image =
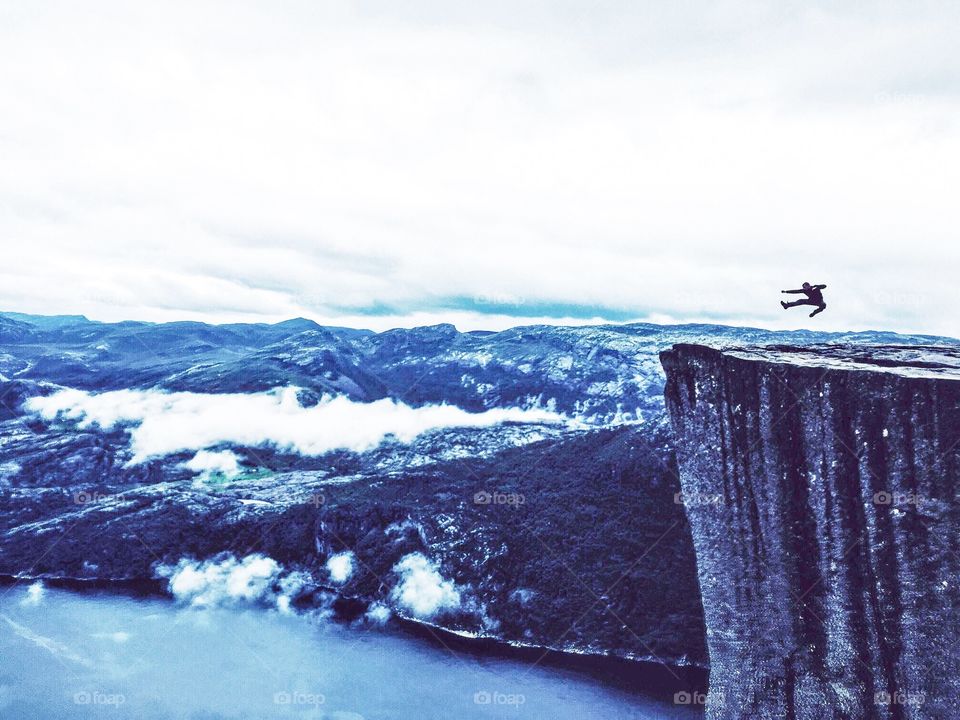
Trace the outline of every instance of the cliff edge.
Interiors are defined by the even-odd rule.
[[[960,473],[960,354],[953,348],[884,346],[779,346],[720,350],[682,343],[660,354],[667,376],[666,399],[676,439],[684,504],[692,529],[706,621],[711,670],[708,719],[955,718],[960,712],[960,506],[957,502]]]

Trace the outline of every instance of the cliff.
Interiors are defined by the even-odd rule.
[[[697,345],[677,345],[660,355],[667,375],[666,400],[675,434],[685,508],[692,528],[707,629],[711,671],[707,718],[880,718],[956,718],[960,709],[960,522],[957,498],[960,462],[960,353],[948,348],[819,346],[801,348],[784,346],[719,350]]]

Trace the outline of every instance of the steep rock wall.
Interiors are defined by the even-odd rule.
[[[960,354],[944,348],[769,347],[722,351],[696,345],[678,345],[660,355],[667,374],[666,398],[676,438],[684,501],[693,534],[707,628],[711,670],[707,718],[880,718],[960,718],[960,514],[957,501],[960,458]]]

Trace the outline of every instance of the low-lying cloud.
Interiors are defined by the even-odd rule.
[[[286,572],[275,560],[260,554],[251,554],[241,559],[229,554],[222,554],[203,561],[182,559],[175,565],[159,565],[155,572],[158,577],[167,579],[167,588],[177,601],[198,608],[218,607],[249,604],[272,606],[282,611],[289,611],[292,600],[303,588],[308,579],[303,574]]]
[[[418,552],[406,555],[392,568],[400,577],[400,581],[391,594],[391,599],[400,606],[409,611],[416,617],[422,619],[429,619],[444,610],[454,610],[460,607],[461,601],[460,593],[452,581],[443,578],[435,564],[422,554]]]
[[[241,471],[237,455],[231,451],[227,450],[215,452],[206,450],[200,450],[188,461],[184,463],[184,467],[198,474],[201,480],[207,479],[218,473],[229,479],[236,477]]]
[[[35,607],[41,604],[45,595],[45,587],[42,581],[36,581],[28,587],[27,591],[24,597],[20,602],[20,607]]]
[[[221,445],[266,446],[313,456],[340,449],[367,451],[392,436],[404,443],[427,431],[453,427],[486,427],[505,422],[565,423],[565,417],[545,410],[493,409],[474,414],[450,405],[413,407],[388,399],[367,403],[355,402],[345,397],[324,398],[319,404],[306,408],[298,402],[298,388],[286,387],[266,392],[243,394],[212,394],[128,389],[96,393],[67,388],[46,397],[33,397],[24,406],[47,421],[58,419],[77,422],[79,428],[97,426],[105,430],[130,425],[132,464],[181,451],[197,451]],[[223,457],[204,456],[191,461],[198,472],[210,471]]]
[[[326,567],[330,575],[331,581],[338,584],[342,584],[348,581],[353,574],[355,562],[355,554],[350,551],[346,551],[329,557],[326,563]]]

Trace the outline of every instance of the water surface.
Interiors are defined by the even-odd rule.
[[[210,720],[276,718],[347,720],[515,719],[525,720],[697,718],[696,712],[609,686],[574,672],[501,657],[480,657],[383,630],[352,627],[314,617],[284,615],[256,608],[187,609],[158,598],[135,598],[103,592],[78,592],[17,586],[0,587],[0,717],[29,719],[96,718],[159,720]]]

